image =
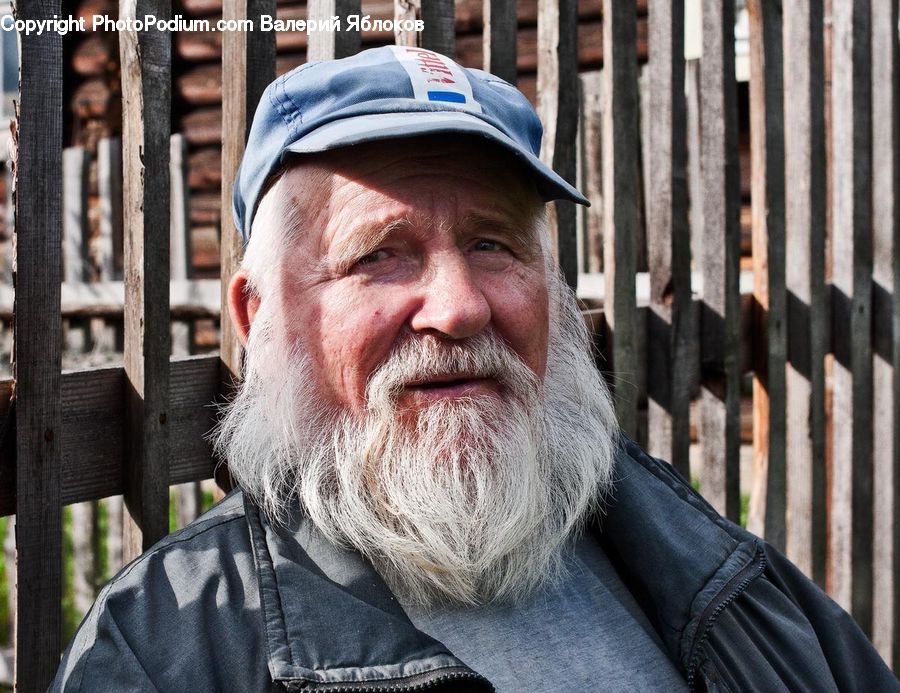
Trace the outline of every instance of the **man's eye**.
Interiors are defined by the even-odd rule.
[[[372,264],[381,260],[386,259],[389,255],[388,251],[381,249],[372,252],[360,258],[356,263],[358,265],[365,265]]]
[[[480,239],[473,244],[473,249],[479,251],[496,251],[505,249],[505,247],[499,242],[487,239]]]

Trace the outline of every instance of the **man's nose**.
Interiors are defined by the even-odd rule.
[[[423,293],[422,303],[410,321],[411,328],[417,332],[436,331],[451,339],[462,339],[475,335],[487,326],[491,317],[490,306],[482,290],[475,281],[470,268],[464,257],[455,254],[434,263],[423,279],[422,289]]]

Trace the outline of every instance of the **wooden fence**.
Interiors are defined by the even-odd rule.
[[[578,248],[599,242],[591,230],[601,220],[604,287],[599,337],[623,429],[688,474],[692,424],[700,444],[699,484],[716,508],[737,521],[743,495],[750,498],[749,522],[848,608],[888,660],[900,665],[896,577],[900,572],[895,501],[900,483],[900,209],[900,156],[897,9],[896,0],[750,0],[753,245],[751,294],[740,294],[740,182],[732,2],[703,0],[703,55],[698,66],[684,64],[684,0],[649,0],[649,54],[642,134],[634,0],[603,0],[603,98],[576,69],[577,11],[575,0],[539,0],[538,109],[546,128],[542,156],[571,181],[580,178],[595,204],[586,218],[569,203],[554,204],[553,231],[561,265],[573,286],[578,278]],[[221,355],[170,359],[170,195],[171,35],[153,32],[120,34],[123,98],[124,366],[62,373],[61,307],[63,215],[62,40],[55,32],[21,37],[21,89],[16,138],[15,380],[0,383],[3,438],[0,447],[0,512],[17,517],[16,680],[23,690],[45,689],[55,672],[60,655],[61,521],[63,505],[123,494],[127,505],[124,556],[132,558],[168,531],[169,485],[211,478],[214,464],[203,436],[214,423],[210,402],[228,392],[240,371],[241,349],[227,319],[221,322]],[[275,73],[274,35],[256,31],[223,34],[222,287],[238,264],[242,247],[231,224],[230,192],[255,104]],[[485,0],[485,67],[510,79],[516,76],[516,4],[510,0]],[[416,12],[426,21],[423,35],[399,34],[395,39],[454,54],[452,0],[397,1],[397,17]],[[741,488],[739,465],[741,391],[753,388],[753,473],[749,488]],[[308,59],[339,57],[359,50],[359,38],[344,25],[341,33],[310,35]],[[224,0],[224,19],[241,20],[276,14],[276,0]],[[360,0],[309,0],[310,18],[361,14]],[[168,0],[126,0],[121,16],[172,16]],[[60,0],[20,0],[18,14],[26,20],[61,14]],[[646,297],[635,290],[639,264],[650,271]],[[646,240],[640,243],[641,216],[646,215]]]

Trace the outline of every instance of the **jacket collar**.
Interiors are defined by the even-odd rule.
[[[444,645],[415,628],[379,575],[360,554],[331,544],[300,511],[283,527],[273,527],[245,496],[245,508],[254,554],[267,642],[268,663],[272,679],[303,690],[341,690],[363,686],[376,690],[391,690],[392,686],[430,684],[441,679],[465,679],[469,690],[490,689],[489,683],[462,663]],[[720,517],[671,467],[646,455],[632,441],[624,440],[616,456],[615,485],[593,527],[608,554],[655,627],[672,661],[686,673],[702,614],[734,576],[752,562],[758,550],[755,538]]]
[[[375,690],[431,685],[440,680],[468,679],[474,685],[468,690],[491,689],[490,684],[449,652],[445,646],[415,628],[376,571],[356,552],[344,550],[329,541],[299,512],[285,527],[273,527],[245,496],[245,508],[257,572],[267,645],[268,665],[273,680],[304,690],[341,690],[358,687]]]

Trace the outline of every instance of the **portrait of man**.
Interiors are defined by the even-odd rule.
[[[214,433],[215,448],[239,486],[217,506],[128,565],[101,593],[64,656],[52,690],[552,691],[633,690],[896,690],[899,684],[853,620],[774,548],[717,513],[670,465],[649,456],[621,432],[575,296],[561,276],[552,250],[547,202],[588,200],[539,160],[542,126],[526,96],[501,79],[421,48],[385,46],[339,60],[306,64],[274,80],[260,101],[233,193],[235,222],[246,244],[244,257],[227,290],[230,316],[246,349],[243,380]]]

